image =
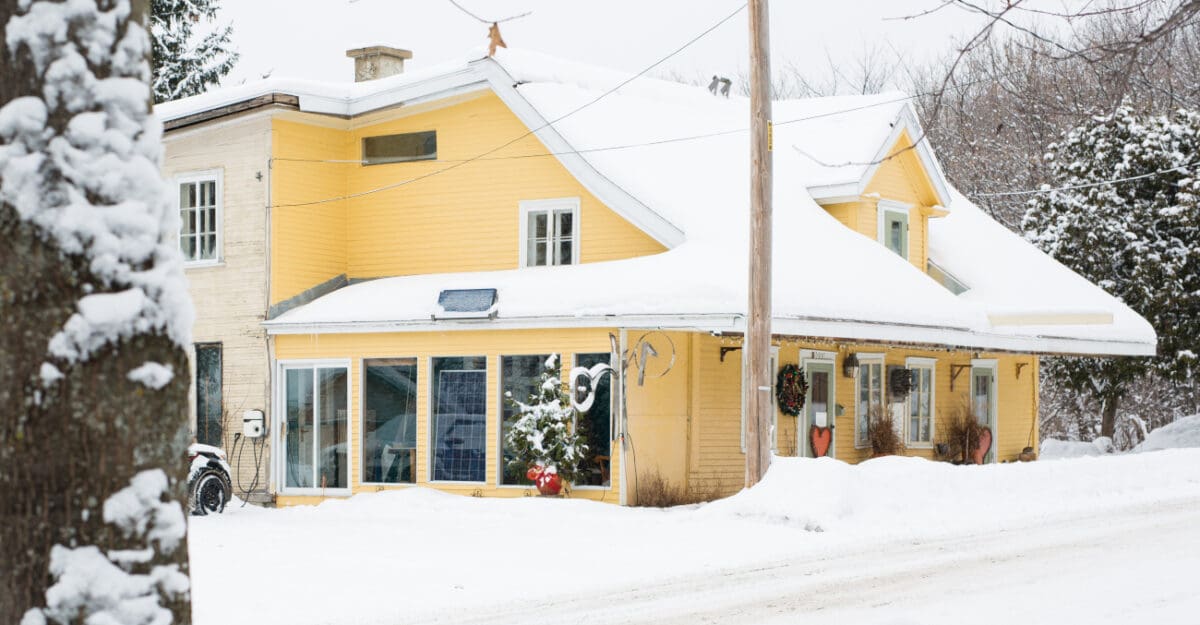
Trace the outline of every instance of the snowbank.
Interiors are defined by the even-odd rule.
[[[1042,440],[1039,460],[1051,460],[1105,455],[1113,452],[1112,441],[1107,437],[1100,437],[1091,442],[1050,439]]]
[[[1153,454],[1077,458],[1071,461],[960,466],[908,457],[885,457],[853,465],[830,459],[776,458],[762,483],[733,497],[710,504],[696,513],[702,516],[748,518],[812,530],[872,536],[932,537],[966,531],[1002,530],[1027,521],[1086,514],[1107,506],[1163,501],[1187,494],[1200,497],[1200,450],[1171,450]]]
[[[1187,417],[1181,418],[1165,426],[1156,429],[1150,432],[1145,441],[1136,447],[1134,451],[1151,451],[1181,448],[1200,448],[1200,415],[1194,415]]]

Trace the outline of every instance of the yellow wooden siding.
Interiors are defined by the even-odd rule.
[[[740,351],[730,352],[723,364],[719,359],[720,338],[701,336],[694,351],[696,359],[692,369],[698,372],[696,391],[700,401],[696,411],[692,435],[697,454],[689,469],[689,477],[694,489],[702,490],[700,483],[720,483],[726,493],[737,491],[744,479],[744,455],[741,449]],[[884,354],[884,365],[905,365],[909,357],[935,359],[935,427],[932,445],[911,445],[906,454],[933,459],[950,415],[969,400],[971,353],[908,349],[888,349],[882,346],[856,345],[840,351],[835,362],[835,402],[843,407],[843,415],[835,418],[835,458],[852,463],[868,459],[871,449],[855,446],[856,380],[842,376],[842,360],[848,352]],[[1032,356],[985,354],[978,357],[997,360],[998,431],[996,435],[996,456],[999,461],[1014,461],[1026,445],[1036,447],[1037,358]],[[793,457],[798,451],[797,427],[799,419],[777,413],[776,454]],[[813,342],[797,343],[788,341],[779,346],[778,366],[799,363],[800,349],[839,352],[839,345]],[[950,387],[951,365],[967,365],[955,380],[953,392]],[[1016,366],[1025,363],[1018,379]]]
[[[341,165],[307,161],[325,159],[338,160],[352,158],[350,136],[342,131],[274,119],[273,124],[272,149],[274,160],[272,166],[271,274],[271,304],[297,295],[314,286],[347,272],[347,209],[345,200],[302,206],[290,205],[342,197],[348,193],[347,181]]]
[[[904,202],[912,205],[909,215],[909,260],[921,270],[925,270],[927,258],[927,219],[921,211],[922,207],[931,207],[937,202],[936,194],[929,176],[912,146],[911,138],[904,131],[887,154],[896,155],[881,163],[864,190],[866,194],[878,194],[883,199]],[[877,214],[872,214],[869,220],[871,228],[867,234],[873,238],[877,237]]]
[[[689,449],[688,432],[691,403],[691,333],[675,333],[653,333],[645,337],[660,355],[648,359],[643,385],[637,384],[640,372],[635,362],[627,374],[629,426],[634,453],[626,465],[629,471],[641,482],[653,473],[675,485],[686,486]],[[633,347],[643,333],[630,330],[628,341]],[[672,344],[674,364],[669,363],[672,356]],[[631,490],[638,484],[632,482]]]
[[[472,163],[462,163],[528,132],[528,128],[493,94],[449,106],[353,130],[341,130],[280,120],[274,122],[273,204],[284,205],[360,194],[410,180],[415,182],[341,201],[301,207],[280,206],[274,210],[272,257],[272,303],[291,297],[343,272],[353,278],[509,269],[519,266],[519,206],[521,201],[558,198],[579,198],[580,212],[577,227],[580,262],[587,263],[660,253],[666,248],[607,207],[581,185],[553,156],[510,158],[549,152],[533,134]],[[329,162],[360,159],[363,137],[436,129],[438,160],[375,165]]]
[[[417,358],[417,484],[456,493],[506,497],[526,496],[530,491],[524,487],[498,486],[500,463],[500,356],[559,353],[568,364],[575,353],[609,352],[608,329],[581,329],[545,331],[477,331],[374,334],[278,335],[275,342],[276,356],[280,361],[314,359],[349,359],[350,468],[349,475],[352,493],[357,493],[408,487],[404,485],[362,484],[362,402],[361,387],[363,358]],[[431,357],[486,356],[488,384],[486,448],[487,452],[486,483],[442,483],[430,481],[430,383],[429,372]],[[579,488],[572,493],[573,497],[615,502],[619,501],[619,443],[613,443],[611,488]],[[281,506],[319,502],[321,497],[280,495],[277,501]]]
[[[352,200],[349,245],[350,274],[357,277],[510,269],[519,265],[519,202],[529,200],[570,197],[580,199],[580,262],[595,262],[663,252],[666,248],[600,203],[552,156],[512,159],[507,157],[550,152],[537,138],[531,134],[508,147],[447,172],[392,190]],[[352,139],[356,150],[364,137],[429,130],[437,130],[438,160],[368,166],[351,165],[347,171],[353,193],[429,174],[482,154],[527,133],[528,129],[493,93],[464,103],[355,130]]]

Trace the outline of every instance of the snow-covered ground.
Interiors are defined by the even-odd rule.
[[[756,488],[706,506],[668,510],[630,509],[579,500],[475,499],[415,488],[284,510],[232,509],[223,515],[193,519],[190,536],[195,623],[203,625],[275,622],[353,624],[436,622],[559,623],[715,622],[990,623],[1195,623],[1200,606],[1193,579],[1200,556],[1200,449],[1173,450],[1024,464],[960,467],[911,458],[882,458],[854,466],[831,460],[777,459],[766,480]]]
[[[1174,422],[1149,432],[1141,443],[1126,453],[1134,453],[1181,448],[1200,448],[1200,414],[1176,419]],[[1117,452],[1111,439],[1107,437],[1099,437],[1089,442],[1049,439],[1043,440],[1040,447],[1040,459],[1051,460],[1089,456],[1098,456]]]

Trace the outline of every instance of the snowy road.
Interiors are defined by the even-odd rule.
[[[1200,498],[1148,508],[1140,506],[1090,518],[1062,520],[1049,524],[958,538],[856,549],[813,559],[799,559],[727,570],[720,574],[681,578],[657,585],[617,588],[586,600],[577,596],[548,601],[530,601],[447,616],[433,622],[448,624],[519,623],[533,624],[806,623],[906,624],[961,623],[1117,623],[1194,624],[1200,621],[1200,597],[1195,576],[1200,563]]]

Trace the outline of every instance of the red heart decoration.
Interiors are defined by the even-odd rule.
[[[983,464],[986,456],[992,445],[993,439],[991,430],[986,428],[981,431],[979,438],[979,444],[977,449],[973,453],[973,460],[975,464]]]
[[[820,427],[815,425],[810,428],[810,440],[815,457],[823,457],[827,454],[832,442],[832,428],[828,427]]]

